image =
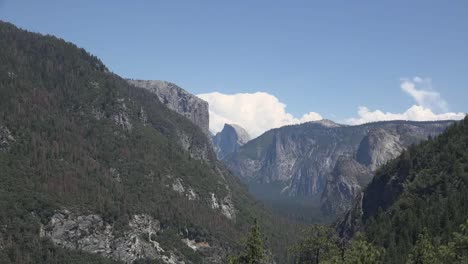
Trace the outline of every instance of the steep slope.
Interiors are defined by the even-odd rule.
[[[353,159],[344,157],[340,157],[337,162],[324,189],[322,196],[322,209],[326,212],[343,212],[350,208],[349,201],[352,201],[361,190],[363,186],[365,186],[369,183],[373,176],[371,170]]]
[[[222,131],[217,133],[212,139],[212,140],[218,159],[222,160],[223,159],[230,154],[236,152],[239,148],[241,146],[247,143],[250,139],[249,135],[245,129],[238,125],[232,124],[225,124]]]
[[[396,121],[372,123],[356,126],[344,126],[329,122],[320,121],[274,129],[269,131],[239,148],[238,152],[226,159],[229,168],[242,179],[252,185],[262,184],[263,192],[271,186],[271,196],[297,197],[309,200],[321,200],[319,204],[323,214],[334,216],[350,206],[351,199],[368,181],[357,181],[356,170],[368,175],[385,162],[397,156],[405,148],[426,138],[430,135],[436,135],[442,132],[453,121],[425,122],[416,122]],[[344,170],[334,167],[344,165],[336,163],[341,158],[354,160],[361,168],[354,170]],[[253,188],[254,194],[260,192]]]
[[[418,237],[424,230],[433,238],[433,242],[437,244],[445,244],[453,232],[458,230],[459,225],[465,222],[468,218],[468,116],[462,121],[454,125],[438,137],[424,142],[405,151],[401,155],[378,170],[372,181],[354,203],[353,207],[337,224],[337,228],[342,236],[351,237],[356,231],[364,231],[369,240],[386,248],[385,263],[405,263],[405,258],[415,243]]]
[[[98,59],[73,45],[56,38],[23,31],[7,23],[0,22],[0,195],[0,260],[4,263],[98,263],[143,261],[147,258],[164,263],[222,263],[225,254],[237,246],[235,242],[256,216],[271,237],[283,236],[286,244],[290,237],[288,231],[273,234],[272,227],[279,224],[249,196],[246,189],[218,163],[208,138],[199,127],[162,104],[157,96],[147,90],[130,85],[125,80],[110,72]],[[270,245],[280,260],[282,245],[272,241]]]
[[[160,101],[169,108],[186,117],[201,128],[206,135],[210,135],[209,130],[209,118],[208,103],[194,95],[189,93],[175,84],[169,82],[156,80],[134,80],[128,79],[129,83],[138,87],[146,89],[157,95]]]

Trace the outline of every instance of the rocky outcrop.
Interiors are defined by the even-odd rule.
[[[112,225],[105,223],[101,216],[95,214],[81,215],[72,213],[67,210],[63,210],[54,214],[45,228],[45,236],[50,238],[54,244],[65,248],[84,251],[97,254],[127,263],[131,263],[139,259],[157,259],[165,263],[186,263],[180,259],[172,252],[166,252],[157,241],[158,234],[161,230],[159,221],[158,221],[147,215],[136,215],[129,221],[128,228],[124,231],[122,235],[117,235]]]
[[[197,138],[192,134],[186,133],[186,131],[177,131],[177,139],[178,143],[183,149],[189,153],[192,158],[200,160],[208,161],[212,161],[216,160],[211,143],[209,142],[207,137],[206,142],[199,142]]]
[[[419,122],[395,121],[371,123],[357,126],[349,126],[339,125],[330,121],[324,120],[292,126],[288,126],[271,130],[242,146],[232,155],[224,160],[229,168],[244,181],[261,183],[267,188],[271,186],[282,186],[282,192],[277,196],[301,197],[313,200],[319,198],[323,212],[330,215],[336,214],[350,206],[353,194],[357,194],[368,181],[359,181],[358,178],[366,178],[380,166],[399,154],[410,145],[439,134],[454,121]],[[339,159],[348,160],[348,163],[338,163]],[[344,166],[352,169],[340,169]]]
[[[323,212],[328,215],[339,214],[348,209],[356,195],[361,192],[362,187],[368,184],[372,178],[372,174],[371,169],[359,163],[355,160],[350,158],[340,158],[337,162],[328,180],[322,195],[322,203],[321,207]]]
[[[206,135],[210,135],[209,128],[209,116],[208,103],[192,94],[189,93],[175,84],[169,82],[156,80],[133,80],[129,79],[128,82],[134,86],[146,89],[157,95],[160,101],[170,109],[186,117],[201,128]]]
[[[131,125],[130,119],[128,113],[127,114],[128,109],[125,103],[125,99],[121,98],[120,98],[116,101],[118,101],[118,111],[112,115],[112,119],[113,119],[115,124],[123,129],[127,131],[131,131],[133,127],[132,123]]]
[[[358,162],[367,166],[373,171],[374,171],[379,167],[387,162],[388,160],[396,158],[405,148],[406,143],[400,140],[400,136],[396,131],[381,129],[383,128],[377,128],[369,131],[369,133],[365,136],[361,142],[357,151],[356,158]]]
[[[232,124],[225,124],[222,131],[217,133],[212,139],[213,145],[218,159],[220,160],[224,159],[228,155],[237,151],[239,147],[247,143],[251,139],[248,133],[245,129],[238,125]]]
[[[230,194],[223,199],[219,200],[214,193],[210,193],[209,202],[210,207],[215,210],[221,210],[221,213],[228,218],[232,220],[234,220],[236,215],[236,211],[233,203]]]
[[[0,124],[0,151],[7,151],[12,143],[15,142],[15,138],[12,135],[10,131],[6,126],[1,126]]]
[[[363,212],[362,205],[364,193],[359,191],[356,195],[353,201],[352,205],[338,220],[334,225],[335,229],[342,238],[349,239],[358,231],[362,228],[363,224],[361,218],[362,220]]]
[[[234,204],[232,200],[232,193],[227,185],[225,185],[228,194],[224,198],[220,199],[216,194],[212,192],[208,193],[208,197],[202,197],[202,200],[206,202],[206,205],[210,207],[211,209],[216,210],[226,217],[231,220],[235,220],[236,214],[236,210]],[[182,179],[176,178],[170,175],[165,176],[172,182],[170,185],[166,185],[166,187],[170,187],[174,191],[186,197],[191,201],[200,199],[200,195],[191,187],[184,183]]]
[[[172,184],[171,188],[176,192],[177,192],[182,195],[186,196],[188,200],[198,200],[199,198],[198,194],[190,187],[185,187],[182,182],[182,179],[178,178],[176,178]],[[171,178],[173,177],[168,177]]]

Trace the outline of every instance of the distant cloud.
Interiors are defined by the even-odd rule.
[[[321,120],[323,116],[314,112],[309,112],[298,119],[286,111],[286,104],[282,103],[278,98],[270,94],[264,92],[229,94],[224,94],[217,92],[202,94],[196,95],[209,103],[210,117],[210,130],[214,133],[221,131],[225,123],[230,123],[237,124],[245,128],[252,137],[255,137],[270,129],[292,124],[296,124],[311,121]]]
[[[415,77],[411,79],[401,79],[401,89],[415,100],[416,104],[412,106],[403,113],[396,113],[384,112],[380,110],[371,111],[367,107],[363,106],[359,107],[358,112],[358,117],[345,120],[345,123],[354,125],[359,124],[378,121],[399,120],[425,121],[438,120],[458,120],[464,118],[465,113],[460,113],[448,112],[448,104],[437,91],[433,90],[431,79],[427,78]]]
[[[402,113],[396,113],[384,112],[380,110],[371,111],[367,107],[361,106],[358,111],[358,118],[350,118],[346,120],[346,123],[353,125],[379,121],[398,120],[426,121],[443,120],[458,120],[464,118],[465,113],[454,113],[452,112],[437,114],[433,112],[429,109],[419,105],[414,105]]]
[[[201,94],[197,95],[209,103],[210,121],[210,130],[214,133],[221,131],[225,123],[237,124],[245,128],[252,137],[256,137],[268,130],[282,126],[320,120],[323,119],[321,115],[315,112],[310,112],[305,114],[301,117],[295,117],[286,111],[286,105],[273,95],[264,92],[229,94],[224,94],[217,92]],[[415,104],[405,111],[401,113],[397,113],[385,112],[381,110],[371,110],[363,105],[358,108],[357,117],[349,118],[342,122],[353,125],[371,122],[394,120],[429,121],[434,120],[458,120],[464,118],[465,113],[461,113],[449,112],[447,103],[438,92],[433,89],[430,78],[415,77],[410,79],[401,79],[400,88],[414,99]]]
[[[447,103],[441,96],[438,92],[434,91],[432,87],[432,83],[431,79],[425,79],[418,77],[414,77],[412,80],[408,79],[401,79],[401,89],[408,94],[415,100],[417,104],[426,108],[433,109],[439,111],[448,111]],[[415,86],[417,85],[420,87],[419,89]]]

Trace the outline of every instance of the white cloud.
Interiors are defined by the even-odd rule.
[[[224,94],[217,92],[201,94],[197,95],[209,103],[210,125],[210,130],[214,133],[221,131],[225,123],[237,124],[245,128],[252,137],[256,137],[270,129],[293,124],[297,124],[312,121],[321,120],[322,116],[315,112],[310,112],[305,114],[299,118],[295,117],[286,111],[286,105],[273,95],[264,92],[229,94]],[[396,113],[386,112],[379,110],[371,110],[363,105],[358,108],[357,117],[347,119],[342,122],[353,125],[371,122],[395,120],[429,121],[440,120],[458,120],[464,118],[465,113],[448,112],[448,105],[438,92],[432,88],[431,78],[414,77],[410,79],[401,79],[400,88],[415,100],[415,104],[402,113]]]
[[[412,80],[408,79],[402,79],[400,87],[405,92],[411,96],[415,100],[418,105],[431,109],[444,112],[448,111],[447,102],[443,99],[439,93],[433,90],[432,85],[432,81],[428,78],[424,79],[419,77],[414,77]]]
[[[367,107],[363,106],[359,107],[358,112],[358,117],[345,120],[345,123],[354,125],[359,124],[378,121],[399,120],[425,121],[444,120],[458,120],[464,118],[466,114],[462,113],[448,112],[448,104],[437,91],[433,90],[432,85],[432,81],[428,78],[415,77],[411,79],[401,79],[401,89],[415,100],[416,104],[412,106],[403,113],[398,113],[384,112],[380,110],[371,111]]]
[[[311,121],[321,120],[322,118],[318,113],[312,112],[305,114],[300,118],[296,118],[291,114],[286,112],[286,104],[282,103],[274,96],[264,92],[229,94],[224,94],[217,92],[202,94],[196,95],[209,103],[210,117],[210,130],[215,133],[221,131],[225,123],[237,124],[245,128],[252,137],[255,137],[270,129],[292,124],[296,124]]]
[[[414,105],[402,113],[396,113],[384,112],[380,110],[371,111],[366,107],[360,106],[358,112],[358,118],[350,118],[345,121],[347,123],[353,125],[379,121],[398,120],[426,121],[443,120],[457,120],[461,119],[465,117],[465,113],[456,113],[450,112],[438,114],[434,113],[432,110],[419,105]]]

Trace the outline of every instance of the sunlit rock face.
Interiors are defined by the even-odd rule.
[[[160,245],[158,241],[158,235],[161,230],[159,221],[147,215],[142,214],[133,216],[130,220],[127,228],[123,231],[117,231],[114,226],[104,221],[100,215],[92,214],[76,214],[67,210],[63,210],[54,214],[45,228],[42,235],[50,238],[54,244],[65,248],[84,251],[97,254],[127,263],[132,263],[139,259],[157,259],[165,263],[186,263],[180,259],[172,252],[166,252]]]
[[[10,131],[6,126],[1,126],[0,124],[0,151],[7,151],[10,147],[10,146],[15,140]]]
[[[238,125],[232,124],[225,124],[223,130],[215,135],[212,139],[213,145],[218,159],[222,160],[223,159],[230,154],[236,152],[239,148],[241,146],[247,143],[251,139],[249,134],[245,129]]]
[[[319,200],[321,209],[324,214],[333,216],[342,212],[351,206],[352,200],[372,178],[373,172],[388,161],[396,157],[406,148],[411,145],[443,132],[453,121],[420,122],[394,121],[372,123],[356,126],[341,125],[325,120],[273,129],[239,147],[237,151],[223,160],[233,172],[244,181],[248,183],[254,182],[262,184],[266,189],[270,186],[281,186],[281,191],[277,197],[299,197],[312,200]]]
[[[369,131],[369,133],[364,137],[359,146],[356,156],[357,161],[369,167],[373,172],[379,167],[384,164],[389,160],[395,158],[404,150],[406,145],[404,141],[400,139],[401,135],[397,132],[390,130],[386,130],[381,128],[377,128]]]
[[[137,87],[146,89],[157,95],[160,101],[170,109],[184,116],[200,127],[207,136],[209,136],[209,114],[208,103],[178,86],[169,82],[157,80],[126,80],[131,84]]]

